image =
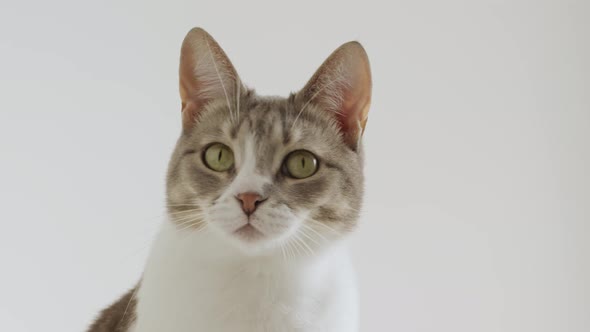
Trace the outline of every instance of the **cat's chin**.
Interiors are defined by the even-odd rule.
[[[257,214],[252,216],[249,220],[243,215],[228,217],[226,216],[222,217],[212,216],[208,221],[211,230],[218,235],[219,240],[226,243],[239,250],[240,252],[249,256],[264,256],[278,254],[282,253],[284,243],[296,233],[299,226],[302,222],[300,218],[296,216],[287,214],[273,219],[264,214]]]
[[[258,241],[263,241],[266,236],[259,230],[251,224],[248,223],[232,233],[241,240],[247,243],[255,243]]]
[[[241,252],[249,256],[266,256],[276,251],[274,250],[279,250],[278,240],[276,236],[267,234],[251,224],[246,224],[226,235],[236,248]]]

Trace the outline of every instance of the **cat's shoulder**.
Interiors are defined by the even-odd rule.
[[[124,294],[121,298],[120,298],[100,313],[94,322],[86,332],[129,332],[129,330],[136,318],[136,302],[135,295],[138,285]]]

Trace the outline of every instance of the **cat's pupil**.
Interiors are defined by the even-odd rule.
[[[218,155],[218,162],[220,162],[222,157],[223,150],[221,149],[220,148]]]
[[[305,167],[305,158],[301,158],[301,162],[303,170]]]

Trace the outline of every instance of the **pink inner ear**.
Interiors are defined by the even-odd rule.
[[[347,117],[344,115],[339,115],[339,120],[341,127],[341,129],[345,136],[346,140],[357,140],[358,136],[362,134],[366,120],[364,121],[357,120],[357,117]],[[343,111],[344,113],[350,111],[345,108]],[[355,109],[356,105],[350,107],[350,109]]]
[[[300,94],[309,101],[313,99],[327,111],[333,114],[339,123],[341,131],[348,145],[354,149],[358,144],[359,139],[363,132],[366,124],[371,98],[371,76],[368,58],[364,49],[358,42],[350,42],[341,46],[329,56],[315,73]]]
[[[202,29],[196,28],[190,31],[185,38],[181,50],[181,58],[179,71],[180,79],[180,94],[182,102],[182,113],[183,127],[186,131],[193,126],[198,115],[202,111],[204,106],[213,100],[235,95],[233,90],[239,81],[237,74],[231,63],[221,48],[209,34]]]
[[[352,138],[357,138],[358,135],[362,135],[366,124],[369,108],[370,98],[361,94],[359,96],[359,91],[346,93],[341,106],[341,109],[338,115],[339,121],[342,127],[342,131],[348,136],[352,136]]]
[[[188,100],[190,101],[184,102],[182,104],[182,120],[183,128],[186,129],[190,129],[194,123],[195,123],[199,108],[201,108],[195,102]]]
[[[363,133],[367,121],[370,104],[371,94],[371,83],[370,72],[368,67],[368,63],[360,63],[356,69],[356,73],[352,77],[350,85],[342,90],[342,103],[338,112],[338,119],[341,125],[341,128],[349,144],[355,144]]]

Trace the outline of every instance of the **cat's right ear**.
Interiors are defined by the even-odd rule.
[[[210,101],[219,99],[226,100],[229,107],[230,101],[237,97],[236,92],[240,90],[242,84],[230,60],[215,40],[204,30],[200,28],[193,28],[184,39],[181,50],[179,75],[180,81],[180,94],[182,102],[182,121],[184,130],[190,130],[197,119],[198,115]]]

